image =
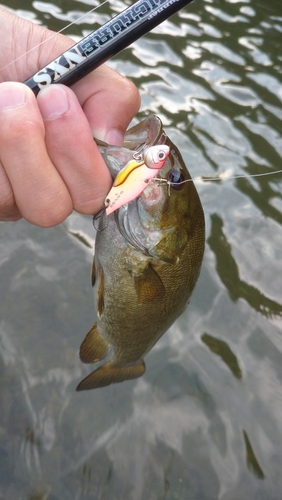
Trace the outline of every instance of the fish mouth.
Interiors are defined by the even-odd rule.
[[[150,249],[154,247],[161,239],[161,235],[160,231],[151,231],[145,228],[142,224],[138,208],[137,200],[134,200],[119,208],[115,213],[115,215],[117,226],[121,234],[130,245],[138,251],[140,251],[146,255],[150,255]]]
[[[172,153],[171,144],[162,128],[162,124],[159,118],[155,116],[151,116],[142,122],[142,127],[136,126],[130,129],[126,132],[123,147],[138,152],[146,146],[147,148],[156,145],[165,145],[170,147],[170,155],[165,163],[157,174],[155,179],[151,181],[141,194],[135,199],[123,205],[114,212],[116,223],[120,233],[129,245],[138,251],[148,256],[156,258],[155,247],[161,242],[165,240],[169,240],[170,234],[175,232],[175,226],[163,227],[164,222],[162,217],[162,226],[158,225],[159,216],[155,217],[151,214],[155,212],[154,207],[159,214],[165,206],[167,196],[165,190],[167,186],[166,179],[167,175],[171,168],[171,161],[168,161]]]
[[[150,182],[149,184],[141,194],[140,199],[145,202],[146,206],[149,208],[159,204],[163,202],[164,200],[164,195],[165,197],[164,191],[165,185],[161,184],[162,178],[158,176],[156,176],[155,181]]]

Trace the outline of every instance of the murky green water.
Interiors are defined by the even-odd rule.
[[[93,297],[89,279],[92,251],[70,233],[83,232],[91,242],[94,237],[91,218],[74,215],[62,226],[45,230],[34,227],[23,221],[14,224],[0,223],[0,240],[0,498],[7,500],[162,500],[282,500],[282,296],[281,292],[282,240],[282,176],[249,177],[255,174],[281,170],[282,144],[282,55],[282,1],[196,0],[188,8],[111,61],[110,65],[133,80],[143,94],[139,120],[154,112],[161,117],[171,138],[181,149],[192,176],[222,174],[223,182],[197,182],[206,217],[207,241],[202,273],[188,309],[146,357],[147,370],[143,378],[91,392],[75,393],[75,386],[90,369],[79,362],[78,347],[94,320]],[[89,0],[59,0],[55,2],[6,0],[6,4],[19,14],[58,31],[96,3]],[[124,7],[124,3],[114,0],[67,31],[76,38],[92,30],[94,21],[102,23]],[[232,180],[234,174],[245,177]]]

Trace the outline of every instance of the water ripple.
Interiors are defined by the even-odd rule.
[[[282,488],[282,400],[281,395],[282,367],[281,303],[282,191],[281,161],[282,153],[282,109],[281,0],[258,4],[255,0],[197,0],[110,61],[109,65],[135,82],[141,94],[142,102],[137,121],[152,113],[160,116],[170,137],[178,146],[193,177],[221,175],[221,182],[201,181],[196,183],[204,208],[207,230],[207,241],[202,273],[188,308],[146,358],[147,370],[144,378],[85,394],[75,394],[75,384],[88,371],[78,359],[78,347],[95,316],[89,278],[94,234],[91,219],[74,213],[61,227],[43,230],[21,221],[15,224],[1,223],[0,258],[1,279],[0,296],[0,383],[1,405],[0,428],[0,461],[1,495],[8,500],[15,498],[63,498],[67,500],[90,500],[94,498],[135,499],[177,498],[187,500],[280,499]],[[10,10],[25,18],[58,31],[99,3],[95,0],[24,1],[2,0]],[[112,0],[96,12],[88,14],[67,32],[79,40],[132,2]],[[260,174],[271,173],[269,177],[251,177]],[[237,173],[246,177],[233,178]]]

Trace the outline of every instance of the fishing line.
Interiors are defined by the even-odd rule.
[[[175,183],[169,181],[165,179],[155,178],[152,180],[167,184],[169,186],[180,185],[187,182],[219,182],[225,181],[231,179],[236,179],[252,177],[260,177],[272,175],[282,173],[282,169],[272,172],[267,172],[255,174],[237,175],[228,177],[226,173],[219,174],[218,176],[201,176],[189,179]],[[74,25],[91,13],[97,10],[97,9],[110,2],[110,0],[104,0],[102,3],[94,7],[85,13],[74,21],[70,23],[60,30],[47,38],[29,50],[6,65],[0,68],[0,72],[2,71],[17,61],[42,45],[56,37],[57,33],[61,33],[70,27]]]
[[[110,0],[104,0],[103,2],[85,13],[77,19],[74,21],[70,23],[60,30],[44,40],[27,51],[23,54],[19,56],[11,62],[0,68],[0,72],[2,71],[22,58],[29,54],[34,50],[43,45],[51,40],[56,37],[56,35],[61,33],[70,27],[74,25],[88,15],[104,5],[110,2]]]
[[[273,175],[282,173],[282,168],[281,170],[277,170],[273,172],[267,172],[255,174],[237,175],[227,177],[224,173],[217,176],[201,176],[188,179],[175,183],[171,182],[166,179],[162,178],[154,178],[150,180],[157,182],[161,184],[166,184],[170,189],[170,186],[178,186],[185,183],[190,182],[196,182],[198,181],[203,183],[208,182],[226,182],[227,180],[254,177],[261,177]]]
[[[204,182],[217,181],[224,181],[224,182],[230,179],[235,179],[252,177],[260,177],[273,175],[277,174],[282,173],[282,168],[281,170],[277,170],[272,172],[268,172],[253,174],[247,174],[243,175],[243,174],[231,176],[229,177],[224,177],[225,175],[224,173],[214,177],[204,176],[194,178],[193,181],[200,181]],[[178,184],[189,181],[188,180],[187,181],[183,181]]]

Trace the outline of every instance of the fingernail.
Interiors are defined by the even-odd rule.
[[[50,120],[58,118],[62,116],[67,113],[69,109],[69,105],[68,96],[66,90],[62,87],[51,85],[43,89],[39,93],[37,99],[39,108],[41,113],[44,120]]]
[[[16,83],[10,82],[9,83],[5,82],[0,85],[0,110],[4,110],[14,108],[22,105],[26,103],[26,90],[23,86]]]
[[[106,142],[111,145],[121,146],[123,143],[124,137],[122,133],[116,129],[114,129],[107,131],[104,129],[94,129],[92,131],[94,138],[98,139],[102,141]]]
[[[123,144],[124,137],[122,133],[119,130],[115,129],[111,129],[113,130],[109,130],[106,134],[105,140],[108,144],[120,146]]]

